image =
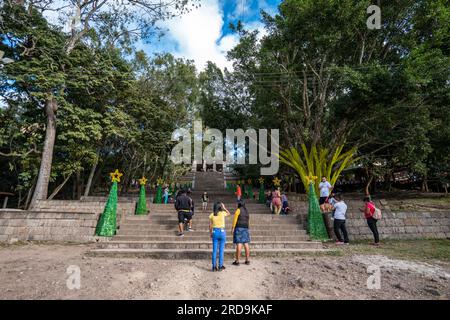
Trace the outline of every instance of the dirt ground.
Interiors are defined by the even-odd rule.
[[[166,260],[106,258],[86,257],[85,252],[90,249],[89,245],[39,244],[0,246],[0,299],[271,299],[450,299],[450,265],[449,261],[421,262],[395,259],[382,255],[351,253],[339,256],[330,255],[289,257],[283,258],[256,258],[251,261],[251,265],[232,266],[230,261],[226,261],[226,270],[219,272],[210,272],[210,261],[178,261]],[[380,289],[368,289],[367,285],[369,274],[367,268],[370,264],[380,266]],[[80,271],[80,288],[70,290],[67,285],[73,275],[67,273],[67,268],[72,265],[78,266]]]

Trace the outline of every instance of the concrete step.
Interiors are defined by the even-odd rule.
[[[211,250],[199,249],[190,249],[188,250],[182,249],[171,250],[161,249],[96,249],[88,252],[87,256],[100,257],[130,258],[132,257],[157,259],[180,260],[184,259],[191,260],[196,259],[207,260],[211,260]],[[320,248],[322,249],[251,249],[251,257],[277,257],[292,256],[316,254],[319,253],[324,254],[328,254],[332,252],[331,250]],[[226,261],[226,266],[232,268],[231,264],[236,250],[230,249],[226,249],[224,254],[228,261]]]
[[[132,226],[124,224],[123,223],[118,231],[123,232],[134,232],[136,233],[157,231],[166,232],[177,229],[179,224],[163,225],[159,225],[149,224],[136,226]],[[277,232],[286,231],[305,231],[305,228],[301,225],[250,225],[250,232],[259,231]],[[209,230],[208,227],[203,226],[193,223],[193,226],[196,231],[205,230]],[[231,232],[231,225],[227,225],[226,228],[227,232]]]
[[[195,235],[195,232],[185,232],[185,237],[179,237],[174,234],[172,235],[155,236],[149,235],[118,235],[114,236],[113,240],[136,241],[159,241],[164,242],[177,241],[181,242],[186,241],[206,241],[210,240],[209,235]],[[256,241],[269,241],[275,242],[279,241],[283,242],[308,241],[308,237],[305,233],[304,235],[288,236],[278,236],[274,235],[268,236],[255,236],[251,235],[251,240]],[[231,240],[232,236],[229,232],[228,236]]]
[[[117,230],[117,235],[126,236],[132,236],[136,234],[146,236],[156,236],[173,235],[178,233],[178,229],[174,228],[170,230],[139,230],[139,231],[131,229],[125,230],[121,229]],[[255,236],[289,236],[306,235],[306,230],[255,230],[251,229],[250,232],[252,237]],[[196,235],[206,236],[209,237],[209,229],[194,229],[193,233]]]
[[[179,223],[177,218],[173,217],[169,217],[165,219],[151,219],[142,221],[134,221],[126,219],[126,221],[121,225],[127,225],[131,226],[144,224],[163,225],[175,225]],[[299,223],[296,221],[288,221],[266,220],[260,220],[252,219],[249,224],[252,226],[275,225],[273,224],[284,225],[289,225]],[[197,219],[195,216],[191,221],[197,225],[205,226],[209,226],[209,219],[203,218]],[[232,223],[232,218],[226,220],[226,225]]]
[[[115,240],[111,241],[98,243],[96,249],[182,249],[186,250],[193,249],[207,249],[212,250],[212,241],[164,241],[166,242],[158,241],[119,241]],[[323,248],[322,243],[315,241],[276,242],[270,241],[254,241],[250,243],[251,249],[319,249]],[[232,249],[236,246],[229,240],[226,244],[226,249]]]
[[[168,212],[166,213],[152,213],[144,215],[127,214],[127,221],[133,221],[153,220],[164,219],[177,218],[178,216],[177,212]],[[297,219],[297,215],[275,215],[270,213],[264,212],[255,212],[250,214],[250,220],[273,221],[288,221]],[[194,219],[208,219],[211,213],[203,212],[194,212]],[[232,212],[226,219],[232,218],[235,215]]]
[[[158,211],[163,210],[171,210],[176,211],[176,210],[173,203],[169,204],[149,204],[148,202],[149,207],[154,210]],[[250,210],[250,209],[255,208],[264,208],[268,209],[270,208],[264,205],[266,204],[257,203],[259,202],[255,202],[253,203],[246,203],[246,208]],[[237,207],[236,202],[232,202],[228,203],[223,202],[227,208],[227,209],[231,210],[235,210]],[[202,202],[200,201],[195,201],[195,199],[194,200],[195,209],[196,208],[202,209]],[[208,208],[212,209],[214,202],[210,201],[208,203]]]
[[[163,217],[141,216],[137,219],[135,216],[127,215],[125,218],[125,223],[130,225],[137,224],[145,224],[152,223],[157,224],[178,223],[178,216],[175,214],[171,216],[169,215]],[[257,217],[250,216],[250,223],[254,225],[269,224],[294,224],[299,222],[296,218],[276,219],[271,219],[271,215],[265,215],[268,217],[264,217],[264,215],[260,215]],[[209,224],[209,216],[194,215],[192,218],[193,221],[196,221],[196,223],[200,223]],[[225,225],[228,221],[230,224],[233,220],[233,216],[225,218]]]
[[[254,222],[263,221],[268,222],[266,221],[271,221],[283,223],[283,222],[292,223],[297,221],[297,217],[292,215],[285,215],[263,214],[250,214],[250,221]],[[177,212],[172,215],[168,215],[164,214],[158,215],[159,214],[141,215],[131,215],[126,217],[126,221],[138,221],[153,220],[151,221],[164,220],[177,219]],[[194,219],[201,219],[208,220],[210,214],[204,213],[197,213],[194,215]],[[232,218],[234,216],[230,215],[230,216],[226,217],[227,220]]]

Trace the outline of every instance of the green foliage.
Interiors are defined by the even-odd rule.
[[[7,3],[2,8],[1,15],[0,50],[4,51],[6,56],[14,58],[14,62],[3,67],[0,77],[0,96],[7,106],[0,108],[0,161],[2,189],[9,191],[27,191],[35,185],[40,161],[40,152],[44,143],[46,118],[42,109],[48,96],[55,96],[58,102],[57,121],[57,133],[52,168],[50,189],[54,189],[71,175],[75,185],[85,184],[92,167],[97,167],[96,175],[105,177],[112,169],[121,168],[125,173],[124,182],[121,187],[127,188],[136,176],[144,174],[152,178],[158,175],[180,174],[179,168],[168,163],[167,159],[173,143],[170,139],[171,132],[179,126],[185,126],[194,107],[198,91],[196,71],[192,62],[174,58],[169,54],[161,55],[150,58],[139,52],[134,60],[127,61],[120,50],[111,45],[106,45],[93,28],[84,36],[86,41],[79,41],[68,54],[64,49],[68,39],[60,30],[48,24],[38,11],[31,6],[30,10]],[[97,179],[93,185],[105,185],[107,181]],[[69,187],[62,190],[67,197]]]
[[[317,178],[315,185],[315,194],[318,194],[318,187],[321,177],[325,176],[330,183],[334,186],[342,171],[352,165],[358,158],[355,157],[356,153],[356,149],[354,148],[345,152],[342,152],[344,145],[338,146],[334,152],[329,152],[330,150],[313,146],[309,149],[303,144],[301,145],[302,153],[301,155],[295,148],[286,149],[281,151],[279,157],[281,162],[295,169],[301,180],[306,190],[309,190],[310,181],[308,179],[309,176],[316,176]]]

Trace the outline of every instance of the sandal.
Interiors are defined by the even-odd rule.
[[[239,261],[234,261],[232,264],[232,265],[239,266],[240,265]]]
[[[250,263],[249,259],[248,261],[247,259],[245,262],[246,265],[249,265]]]

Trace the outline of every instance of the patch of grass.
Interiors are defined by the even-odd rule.
[[[450,209],[450,196],[446,197],[425,197],[410,199],[397,199],[389,200],[388,202],[392,209],[393,208],[404,206],[413,208],[430,207],[437,206],[443,209]]]
[[[376,254],[383,255],[394,258],[417,260],[421,261],[434,260],[450,263],[450,240],[446,239],[418,239],[416,240],[384,240],[379,247],[371,246],[369,241],[353,241],[350,246],[342,247],[337,248],[345,255],[360,254],[374,255]]]

